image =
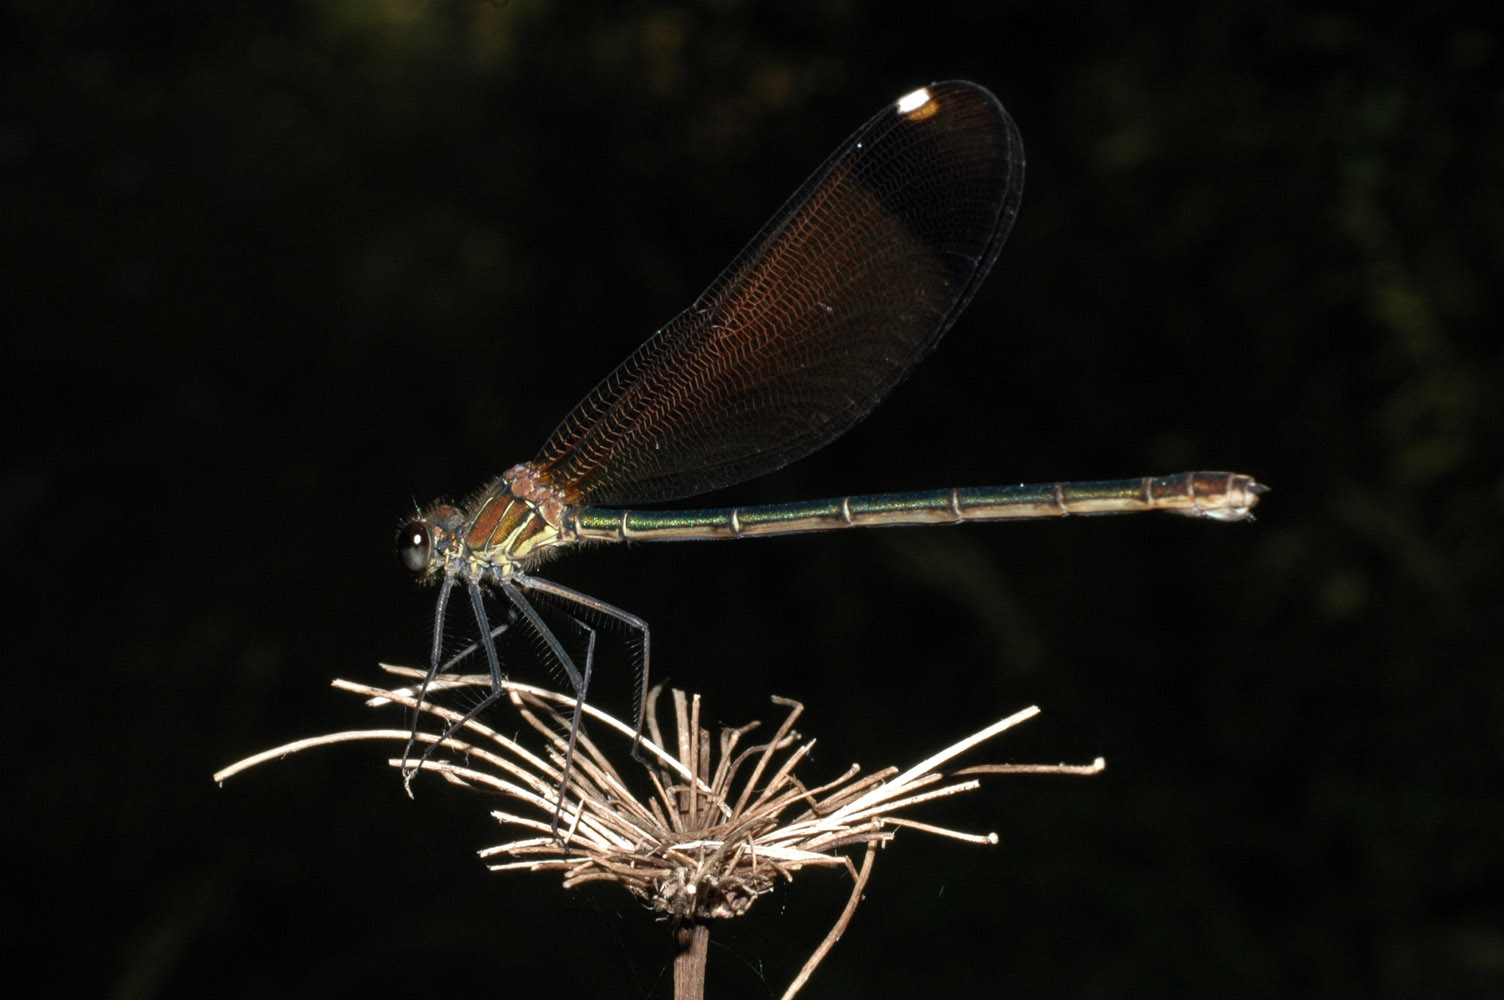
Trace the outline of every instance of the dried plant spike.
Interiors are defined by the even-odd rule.
[[[944,770],[958,756],[1038,713],[1038,708],[1023,709],[941,749],[913,766],[864,769],[855,763],[836,779],[810,787],[797,774],[814,742],[792,728],[804,706],[786,698],[771,699],[784,715],[766,743],[744,744],[759,722],[722,730],[717,738],[701,727],[701,697],[671,691],[672,720],[659,719],[661,688],[647,695],[644,735],[638,745],[635,728],[588,705],[583,709],[595,733],[579,730],[572,766],[564,774],[574,696],[507,682],[505,703],[525,725],[512,737],[469,718],[421,766],[462,787],[486,791],[492,815],[513,837],[478,852],[492,871],[560,871],[565,888],[597,881],[620,885],[676,930],[676,975],[703,979],[710,922],[744,914],[758,897],[807,868],[842,868],[853,878],[853,893],[835,925],[784,995],[793,997],[848,926],[875,861],[876,851],[903,829],[979,845],[998,843],[996,834],[952,830],[909,815],[934,799],[975,791],[984,775],[1028,773],[1095,774],[1105,766],[1100,759],[1088,765],[986,764]],[[364,697],[371,707],[402,706],[434,718],[445,732],[465,715],[442,704],[444,693],[491,684],[489,675],[442,675],[433,679],[420,700],[412,687],[384,688],[336,680],[336,688]],[[364,739],[406,743],[412,731],[406,728],[345,732],[289,743],[216,772],[218,782],[260,763],[317,747]],[[383,666],[398,678],[421,679],[422,671]],[[635,766],[645,769],[645,783],[624,778]],[[864,848],[860,871],[847,851]],[[420,742],[437,742],[437,736],[419,734]],[[675,752],[664,749],[665,734],[673,741]]]

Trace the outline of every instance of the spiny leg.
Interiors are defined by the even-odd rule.
[[[509,628],[519,615],[527,620],[563,669],[576,696],[573,716],[560,783],[560,799],[553,818],[551,830],[556,837],[563,805],[563,794],[571,769],[583,712],[583,706],[591,676],[597,632],[593,627],[571,616],[571,621],[586,631],[587,639],[583,675],[554,633],[530,601],[510,581],[497,581],[509,603],[509,621],[492,628],[484,608],[484,595],[479,584],[472,580],[467,587],[480,635],[479,644],[473,643],[442,664],[438,662],[442,645],[442,623],[452,580],[446,580],[441,592],[436,614],[436,629],[430,668],[419,691],[418,704],[419,709],[437,677],[479,647],[484,648],[491,679],[491,691],[459,719],[447,727],[419,758],[415,767],[407,768],[419,728],[416,719],[403,759],[405,782],[409,788],[412,775],[423,766],[437,749],[501,697],[504,678],[493,639]]]
[[[454,667],[463,660],[482,649],[483,643],[477,639],[449,657],[440,667],[435,678],[451,673]],[[509,630],[520,616],[514,607],[507,606],[507,621],[490,629],[490,634],[493,642],[503,633]]]
[[[559,795],[551,826],[551,835],[557,836],[585,702],[592,671],[596,632],[588,624],[575,619],[588,633],[583,674],[533,604],[519,589],[518,582],[526,586],[533,582],[529,577],[519,575],[510,580],[504,579],[497,582],[513,605],[533,627],[565,672],[575,694],[575,699],[566,751],[560,775]],[[545,593],[549,588],[540,587]]]
[[[480,644],[485,651],[491,679],[491,691],[458,720],[450,725],[425,751],[419,759],[417,767],[407,773],[406,780],[410,788],[411,775],[423,766],[434,752],[467,724],[501,697],[505,676],[501,669],[494,638],[510,626],[510,621],[492,630],[484,609],[483,593],[478,583],[472,580],[467,587],[480,635]],[[439,671],[436,665],[430,671],[424,685],[424,692]],[[468,649],[445,663],[446,668],[468,653]],[[416,737],[416,723],[409,741],[409,748]],[[436,664],[438,642],[436,638],[434,659]]]
[[[446,577],[441,585],[436,605],[434,626],[429,668],[418,691],[413,713],[413,723],[411,732],[402,756],[401,769],[405,787],[411,796],[410,782],[417,769],[407,767],[415,744],[422,716],[421,710],[430,687],[439,672],[444,620],[448,598],[454,582],[452,577]],[[423,754],[422,760],[426,760],[432,748]]]
[[[649,684],[650,634],[648,623],[643,619],[620,608],[580,592],[540,578],[526,576],[518,579],[522,586],[547,594],[563,601],[575,604],[617,621],[641,635],[641,653],[639,663],[639,682],[635,697],[635,727],[632,753],[635,760],[643,761],[640,746],[645,718],[646,698]],[[590,665],[587,657],[587,680]]]
[[[418,735],[421,716],[420,710],[428,692],[439,677],[449,674],[458,663],[482,648],[483,643],[477,639],[453,655],[435,670],[431,667],[420,688],[417,702],[413,710],[413,725],[402,760],[404,782],[410,791],[410,781],[417,768],[408,769],[407,764]],[[509,630],[516,620],[517,614],[514,609],[508,608],[508,620],[490,629],[490,637],[493,643],[498,636]],[[419,764],[427,760],[439,743],[435,743],[428,748],[421,757]]]
[[[571,770],[592,672],[597,631],[577,615],[567,617],[588,634],[582,672],[529,599],[521,591],[518,585],[615,620],[640,634],[642,642],[639,663],[639,685],[635,695],[636,718],[633,751],[634,758],[641,760],[640,745],[650,673],[650,634],[647,622],[637,616],[597,599],[546,580],[520,575],[512,579],[496,581],[510,603],[509,621],[492,628],[484,610],[483,595],[478,583],[472,580],[467,587],[480,634],[479,646],[484,648],[492,682],[491,691],[424,751],[415,768],[408,768],[418,729],[416,720],[402,760],[406,784],[437,749],[474,718],[500,698],[504,678],[493,639],[508,629],[519,615],[527,620],[563,669],[576,696],[560,784],[560,795],[550,831],[556,836],[561,817],[564,792]],[[475,642],[441,664],[443,620],[453,579],[445,579],[436,607],[434,640],[429,669],[419,690],[417,708],[421,708],[436,677],[478,648]]]

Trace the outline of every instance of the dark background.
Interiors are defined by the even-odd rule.
[[[481,801],[423,781],[410,802],[372,744],[306,754],[215,787],[209,774],[237,758],[299,736],[393,722],[327,686],[425,656],[433,600],[393,563],[393,531],[420,503],[464,495],[535,450],[574,400],[705,285],[823,156],[882,104],[931,79],[972,78],[995,90],[1021,126],[1030,167],[1021,216],[991,278],[941,348],[864,426],[822,454],[717,500],[751,503],[868,491],[1237,468],[1274,487],[1251,526],[1141,517],[590,551],[546,572],[652,621],[660,676],[704,693],[712,723],[774,718],[773,692],[805,701],[811,780],[915,758],[1031,702],[1046,711],[981,759],[1109,761],[1100,779],[1005,779],[928,817],[1002,836],[999,848],[956,847],[909,832],[881,856],[865,902],[808,995],[909,997],[939,984],[952,996],[1483,996],[1504,987],[1504,646],[1499,637],[1504,434],[1498,318],[1504,130],[1494,6],[1379,9],[1365,5],[824,2],[584,5],[564,2],[62,3],[10,3],[1,29],[5,448],[0,507],[5,554],[6,884],[0,930],[11,976],[40,973],[53,996],[668,996],[666,932],[619,889],[559,891],[554,876],[487,875],[473,851],[501,839]],[[838,912],[850,884],[841,873],[811,873],[714,932],[713,995],[776,997]],[[631,680],[604,668],[593,693],[623,710]]]

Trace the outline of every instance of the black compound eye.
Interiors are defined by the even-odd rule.
[[[397,550],[400,561],[410,571],[416,573],[423,571],[428,567],[431,548],[431,536],[427,525],[421,521],[415,521],[408,524],[399,532]]]

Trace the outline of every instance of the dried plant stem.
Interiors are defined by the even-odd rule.
[[[805,964],[783,995],[782,1000],[791,1000],[807,981],[815,968],[839,940],[848,926],[861,899],[862,893],[870,875],[878,846],[878,841],[868,841],[862,865],[845,908],[837,922]]]
[[[1087,765],[985,764],[950,770],[952,760],[1038,713],[1026,708],[940,750],[908,769],[888,766],[866,774],[855,764],[835,779],[810,787],[795,772],[815,745],[792,728],[804,709],[795,700],[772,699],[785,713],[769,739],[752,742],[758,723],[720,730],[718,737],[702,727],[701,698],[673,690],[673,723],[661,724],[657,708],[661,687],[648,693],[645,738],[638,739],[632,726],[585,705],[593,731],[580,730],[572,768],[563,776],[574,696],[507,682],[508,703],[525,725],[511,738],[473,719],[418,765],[422,771],[495,796],[493,814],[513,838],[479,852],[493,870],[557,871],[566,887],[605,880],[622,886],[673,927],[675,1000],[704,1000],[711,920],[740,916],[760,896],[807,868],[846,869],[854,885],[844,910],[782,997],[791,1000],[849,927],[874,865],[877,850],[905,829],[974,844],[997,844],[997,835],[962,832],[903,815],[928,802],[974,790],[983,775],[1033,773],[1089,775],[1103,770],[1101,759]],[[448,727],[464,717],[431,698],[435,691],[490,686],[488,674],[436,677],[421,706],[412,687],[390,689],[336,680],[335,687],[366,697],[369,705],[417,709]],[[409,729],[338,733],[289,743],[225,768],[214,775],[219,782],[250,767],[316,746],[360,740],[408,742]],[[651,794],[636,795],[597,738],[632,746]],[[424,678],[422,671],[387,666],[389,672],[412,681]],[[860,872],[847,850],[865,846]],[[418,733],[420,743],[440,743],[438,735]]]
[[[678,948],[674,963],[674,993],[676,1000],[703,1000],[708,960],[709,925],[698,921],[681,923],[674,931]]]

